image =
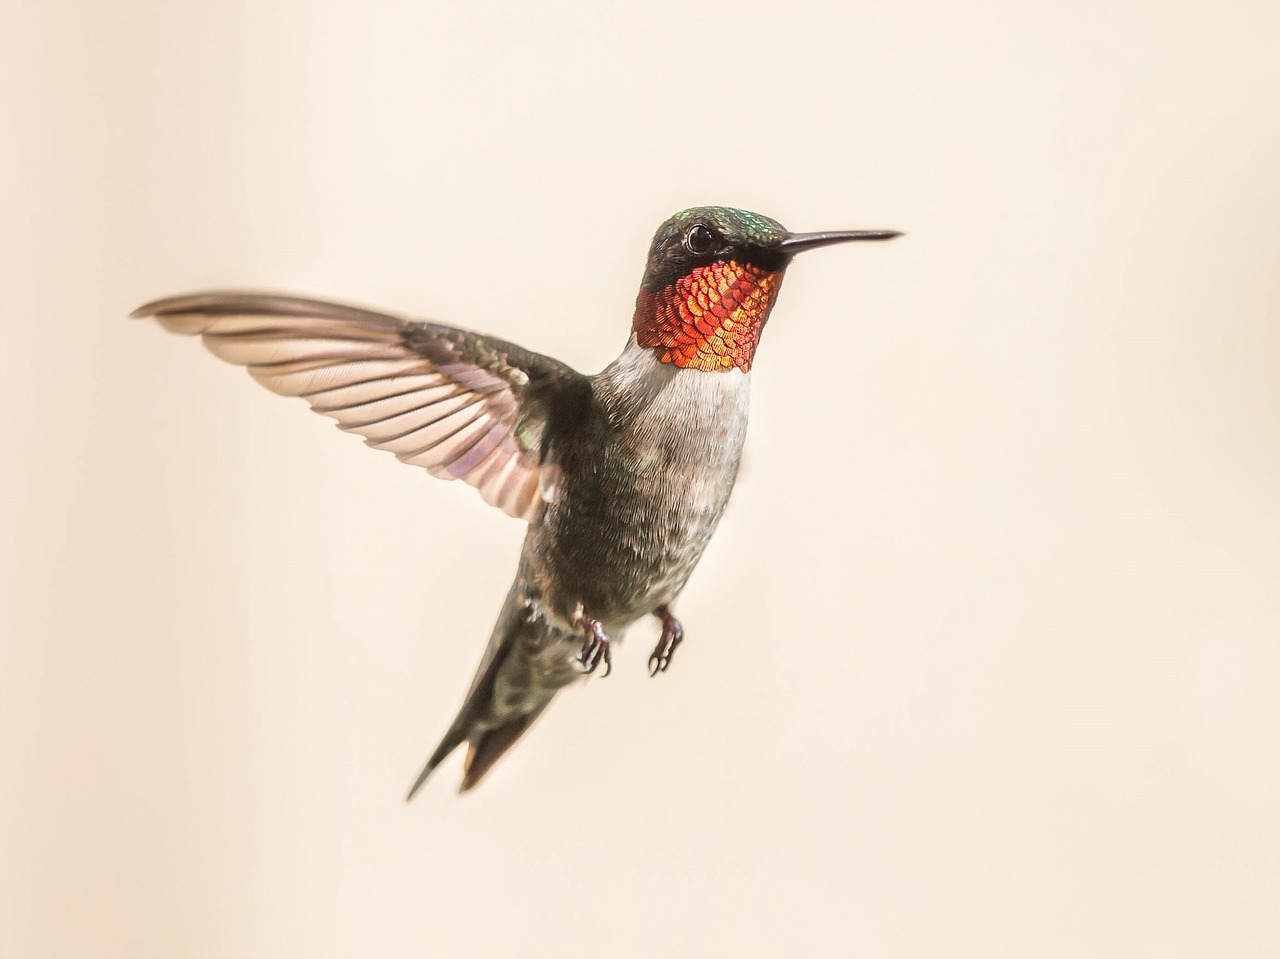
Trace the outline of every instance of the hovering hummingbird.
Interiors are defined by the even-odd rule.
[[[747,425],[749,374],[761,334],[791,258],[804,250],[849,241],[893,239],[895,230],[790,233],[773,219],[733,208],[701,207],[680,212],[661,225],[652,241],[626,347],[619,357],[594,377],[500,339],[444,325],[321,300],[243,291],[197,292],[147,303],[132,316],[154,318],[168,331],[199,336],[214,355],[243,366],[270,391],[299,397],[372,445],[444,479],[463,479],[489,503],[529,524],[512,585],[462,707],[407,795],[411,799],[438,765],[464,741],[469,744],[460,791],[470,790],[548,706],[558,691],[585,673],[611,670],[612,646],[637,619],[651,615],[661,621],[661,636],[647,663],[651,676],[666,670],[685,633],[672,608],[713,534],[734,485]]]

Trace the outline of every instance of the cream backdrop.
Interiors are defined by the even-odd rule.
[[[1274,956],[1280,948],[1280,233],[1280,14],[1268,3],[562,4],[6,2],[0,15],[4,480],[0,629],[0,954],[7,957],[556,956]],[[411,806],[402,797],[457,708],[511,575],[522,530],[466,489],[404,467],[186,341],[124,317],[147,298],[209,286],[251,285],[342,297],[495,332],[594,372],[621,349],[649,235],[676,208],[723,202],[772,214],[794,229],[902,228],[904,240],[807,253],[792,270],[758,356],[746,467],[721,531],[680,605],[689,637],[669,675],[645,676],[653,628],[635,628],[608,679],[569,690],[474,796],[456,797],[456,757]]]

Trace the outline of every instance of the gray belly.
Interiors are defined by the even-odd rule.
[[[678,596],[702,555],[727,504],[737,472],[747,421],[747,380],[742,374],[681,371],[677,376],[663,370],[664,379],[647,402],[599,424],[561,454],[564,482],[559,498],[549,504],[542,523],[531,527],[524,557],[549,615],[570,623],[580,611],[600,621],[616,635],[637,619]]]

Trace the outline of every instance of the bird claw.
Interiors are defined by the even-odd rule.
[[[663,624],[661,637],[648,661],[649,673],[651,677],[667,670],[677,648],[682,641],[684,632],[681,624],[665,605],[654,612],[661,618]]]
[[[611,671],[611,641],[605,633],[601,624],[593,619],[583,617],[582,626],[584,633],[584,641],[579,655],[577,659],[586,674],[593,674],[602,661],[606,664],[603,676],[608,676]]]

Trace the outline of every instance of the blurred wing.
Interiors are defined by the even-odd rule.
[[[590,394],[587,379],[564,364],[500,340],[443,325],[408,321],[398,316],[330,302],[289,296],[230,291],[190,294],[152,302],[136,310],[134,317],[153,317],[170,332],[201,336],[206,347],[222,359],[245,367],[256,380],[278,394],[304,397],[316,411],[335,419],[341,428],[364,435],[366,443],[444,479],[461,479],[478,489],[485,500],[511,515],[531,522],[540,510],[539,475],[544,468],[543,438],[550,420]]]

